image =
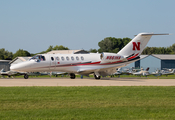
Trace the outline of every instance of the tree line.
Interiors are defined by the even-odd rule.
[[[14,53],[10,52],[9,51],[4,49],[5,48],[0,49],[0,60],[11,60],[15,58],[20,56],[20,57],[24,56],[22,57],[30,56],[28,57],[33,56],[37,54],[43,54],[49,52],[53,50],[68,50],[70,49],[61,45],[60,46],[56,45],[55,47],[51,46],[50,45],[46,51],[41,51],[43,52],[33,54],[28,52],[28,51],[21,49],[17,50],[16,53],[12,54]]]
[[[90,49],[89,53],[90,52],[101,52],[99,53],[104,52],[109,52],[116,53],[120,51],[125,45],[131,41],[131,39],[129,38],[122,38],[124,39],[120,38],[108,37],[98,43],[98,45],[100,48],[98,50],[94,49]],[[166,47],[147,47],[143,50],[142,54],[146,55],[155,54],[175,54],[175,42],[172,46]]]
[[[148,55],[153,54],[175,54],[175,44],[171,45],[173,46],[167,47],[147,47],[143,50],[142,54]]]
[[[116,53],[120,51],[125,45],[131,41],[131,39],[129,38],[122,38],[109,37],[105,38],[98,43],[99,49],[91,49],[87,52],[97,53],[96,52],[102,53],[100,52],[107,52]],[[11,60],[19,56],[33,56],[37,54],[43,54],[49,52],[53,50],[69,50],[69,48],[65,47],[62,45],[58,46],[58,45],[54,46],[49,46],[47,50],[43,51],[42,52],[33,54],[28,52],[28,51],[21,49],[17,50],[16,53],[12,54],[14,53],[8,51],[3,48],[0,49],[0,60]],[[175,42],[172,46],[168,47],[147,47],[144,49],[142,54],[148,55],[151,54],[175,54]]]

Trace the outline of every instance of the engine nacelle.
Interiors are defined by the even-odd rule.
[[[102,53],[101,56],[101,63],[107,63],[120,61],[124,61],[125,60],[124,56],[118,55],[120,54],[108,53]]]

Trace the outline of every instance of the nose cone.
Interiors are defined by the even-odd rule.
[[[29,66],[28,62],[24,62],[16,64],[15,64],[10,67],[10,70],[13,71],[24,72],[29,69],[30,65]]]
[[[16,65],[12,65],[10,68],[11,71],[21,71],[23,67],[22,68],[21,64],[14,64]]]
[[[19,67],[16,65],[11,65],[10,67],[10,71],[18,71]]]

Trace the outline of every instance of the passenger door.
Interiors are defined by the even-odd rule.
[[[54,56],[50,56],[50,71],[55,70],[56,62],[56,60]]]

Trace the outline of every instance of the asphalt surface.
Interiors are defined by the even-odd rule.
[[[76,78],[78,79],[60,78],[35,78],[23,79],[19,79],[15,78],[15,79],[10,78],[2,79],[1,77],[0,82],[0,86],[6,86],[4,87],[13,86],[175,86],[175,79],[137,79],[115,78],[103,78],[99,80],[94,79],[92,78],[86,79],[82,79]]]

